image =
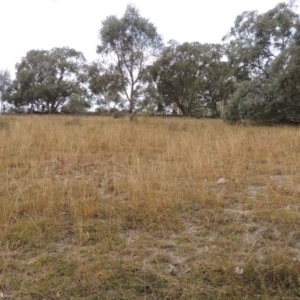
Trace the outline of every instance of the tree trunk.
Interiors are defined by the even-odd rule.
[[[186,114],[186,110],[184,106],[182,104],[178,103],[177,104],[177,105],[181,111],[183,113],[181,114],[185,116]]]
[[[130,112],[129,117],[130,117],[130,121],[133,121],[134,117],[134,112]]]
[[[130,101],[129,113],[130,121],[133,121],[135,115],[134,108],[134,101],[132,98]]]
[[[2,114],[3,108],[3,103],[1,95],[1,92],[0,95],[0,116]]]

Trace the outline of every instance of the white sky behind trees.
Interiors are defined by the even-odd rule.
[[[0,0],[0,70],[7,69],[14,78],[15,66],[31,49],[46,50],[56,47],[68,46],[82,52],[86,58],[90,62],[98,58],[95,47],[99,44],[98,33],[102,22],[108,15],[116,15],[120,17],[124,14],[127,4],[132,3],[137,7],[143,17],[147,18],[157,27],[158,31],[163,37],[165,42],[173,39],[180,42],[220,43],[222,38],[233,26],[236,16],[247,10],[257,10],[261,13],[273,8],[279,3],[286,1],[273,0],[183,0],[94,0]]]

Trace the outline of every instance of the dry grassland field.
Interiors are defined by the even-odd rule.
[[[81,299],[85,300],[108,299],[148,299],[300,299],[300,128],[287,126],[271,127],[231,126],[220,120],[201,119],[149,118],[138,117],[131,123],[127,118],[115,119],[111,117],[23,116],[2,116],[0,126],[0,299]]]

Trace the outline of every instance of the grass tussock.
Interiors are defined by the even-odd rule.
[[[241,127],[229,126],[218,120],[208,120],[141,118],[132,123],[125,119],[99,117],[21,116],[1,118],[0,140],[0,296],[6,299],[264,299],[295,299],[300,297],[300,237],[299,233],[300,217],[299,203],[300,189],[300,130],[296,127]],[[219,178],[225,178],[225,183],[217,184]]]

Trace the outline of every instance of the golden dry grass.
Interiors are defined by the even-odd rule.
[[[1,120],[0,140],[0,296],[5,299],[239,299],[295,299],[300,297],[300,213],[299,209],[300,183],[300,130],[296,127],[271,127],[229,126],[218,120],[204,120],[157,118],[139,118],[131,124],[128,120],[102,117],[23,116],[5,116]],[[216,184],[221,177],[226,179],[226,184]]]

